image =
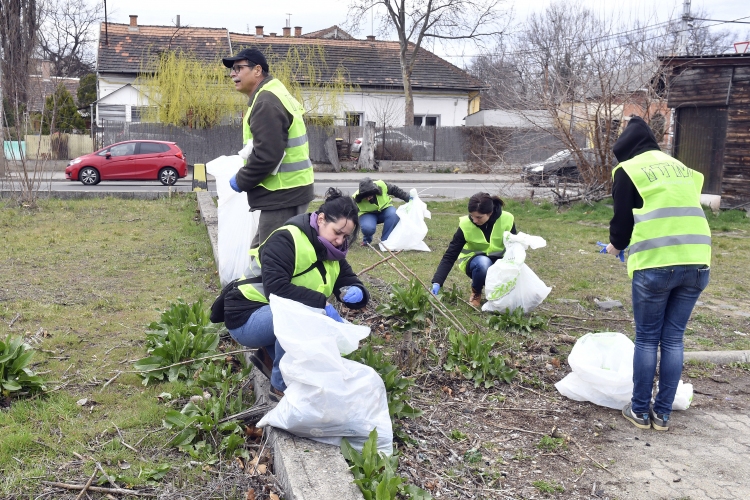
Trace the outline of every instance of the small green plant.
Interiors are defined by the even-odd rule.
[[[0,393],[5,397],[23,395],[46,390],[43,379],[29,368],[34,351],[25,343],[21,337],[13,337],[8,335],[4,341],[0,340]]]
[[[489,317],[487,321],[489,327],[495,330],[507,331],[516,333],[527,334],[536,329],[544,328],[548,322],[545,318],[535,315],[525,316],[524,312],[522,307],[518,307],[512,312],[508,310],[499,314],[494,314]]]
[[[100,474],[97,480],[98,485],[105,485],[113,483],[119,483],[129,487],[137,483],[138,478],[143,481],[148,485],[155,485],[162,480],[171,469],[171,464],[161,464],[152,469],[148,469],[141,468],[139,474],[135,477],[125,474],[118,474],[112,475],[106,474]]]
[[[538,489],[542,493],[546,493],[550,494],[555,493],[560,493],[564,492],[564,488],[562,486],[555,483],[542,480],[539,480],[532,482],[532,485]]]
[[[370,344],[365,344],[363,347],[345,357],[351,360],[364,364],[374,369],[382,378],[386,389],[389,412],[391,419],[409,418],[415,418],[421,416],[423,412],[410,406],[407,402],[410,398],[408,394],[408,388],[414,384],[413,380],[401,376],[401,372],[397,366],[391,364],[387,361],[382,353],[375,352]]]
[[[482,462],[482,457],[481,452],[477,449],[470,449],[465,452],[463,458],[465,463],[474,464]]]
[[[555,438],[550,436],[544,435],[537,444],[536,447],[542,450],[547,451],[554,451],[560,448],[565,449],[566,447],[565,443],[563,438]]]
[[[450,434],[450,438],[456,441],[461,441],[467,438],[467,435],[462,432],[458,430],[452,430]]]
[[[414,485],[404,483],[404,478],[395,474],[398,467],[398,457],[396,453],[390,456],[377,450],[377,430],[373,429],[364,445],[361,453],[357,452],[346,439],[342,439],[341,448],[342,453],[350,465],[351,470],[355,478],[353,482],[357,484],[366,500],[395,500],[400,495],[416,500],[428,500],[432,498],[430,493]]]
[[[204,310],[201,300],[190,306],[180,299],[177,303],[172,303],[170,308],[162,313],[160,321],[151,323],[146,334],[146,344],[149,357],[140,360],[135,363],[135,369],[142,372],[143,385],[147,385],[151,381],[190,379],[192,374],[205,365],[205,361],[175,365],[175,364],[215,354],[219,339],[218,326],[210,322],[208,312]]]
[[[412,279],[408,287],[402,287],[397,284],[393,285],[388,302],[379,305],[376,309],[377,312],[387,317],[394,317],[400,321],[393,326],[398,330],[404,331],[419,330],[423,328],[426,322],[427,316],[432,307],[430,303],[429,294],[416,279]]]
[[[746,362],[731,362],[729,365],[730,367],[747,371],[750,371],[750,363]]]
[[[439,300],[444,303],[452,304],[454,305],[460,303],[463,295],[463,292],[453,283],[450,289],[446,287],[442,288],[438,295]]]
[[[466,379],[474,382],[475,387],[482,385],[486,388],[493,386],[499,381],[509,383],[518,372],[506,365],[503,357],[489,355],[495,343],[482,338],[479,333],[466,335],[451,331],[449,335],[450,348],[443,368],[449,372],[459,371]]]

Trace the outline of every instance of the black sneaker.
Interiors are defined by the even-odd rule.
[[[251,362],[264,376],[270,380],[273,365],[273,361],[265,348],[261,346],[257,351],[250,353],[248,357]]]
[[[632,403],[628,403],[622,410],[622,415],[635,426],[642,429],[649,429],[651,426],[649,414],[645,413],[638,415],[633,412],[631,406]]]
[[[651,408],[649,414],[650,415],[651,425],[654,430],[661,431],[669,431],[669,415],[661,414],[656,414]]]

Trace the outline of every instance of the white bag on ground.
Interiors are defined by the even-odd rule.
[[[631,399],[633,388],[633,367],[634,343],[622,333],[616,332],[588,333],[577,340],[568,358],[568,362],[573,371],[555,385],[560,394],[577,401],[589,401],[595,404],[615,409],[622,409]]]
[[[253,238],[257,230],[260,211],[250,212],[247,200],[247,194],[243,192],[237,193],[229,186],[229,181],[245,163],[239,155],[233,156],[221,156],[207,163],[206,168],[207,172],[215,177],[218,197],[218,249],[219,275],[222,286],[233,280],[241,277],[249,262],[248,252]]]
[[[339,446],[343,437],[360,452],[373,427],[378,429],[378,450],[389,455],[393,452],[393,435],[384,382],[371,367],[340,357],[357,349],[359,341],[371,333],[368,327],[336,322],[317,309],[310,308],[297,302],[272,295],[270,301],[276,337],[286,352],[279,366],[287,388],[279,404],[259,421],[257,427],[269,425],[321,442]]]
[[[413,189],[409,192],[412,199],[408,202],[401,205],[397,210],[399,221],[389,236],[387,240],[381,241],[380,246],[381,251],[389,250],[393,251],[406,250],[431,251],[423,240],[427,234],[428,230],[424,218],[431,219],[431,214],[426,205],[418,196],[416,189]]]
[[[685,384],[680,379],[672,406],[672,410],[687,410],[691,405],[693,397],[693,387],[691,383]],[[656,393],[658,394],[658,383],[657,385]]]
[[[527,313],[537,307],[547,297],[551,290],[524,262],[527,248],[537,249],[546,246],[546,242],[542,237],[529,235],[521,232],[515,235],[506,230],[504,236],[505,254],[502,259],[498,260],[488,269],[485,281],[485,293],[488,301],[482,307],[482,311],[512,311],[519,307],[523,307],[524,312]]]

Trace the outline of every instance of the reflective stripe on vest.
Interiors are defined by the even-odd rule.
[[[465,273],[469,261],[476,255],[486,255],[492,257],[500,257],[505,250],[503,239],[505,231],[509,231],[513,228],[514,216],[508,212],[503,211],[497,221],[495,222],[490,235],[490,241],[488,242],[481,229],[472,222],[468,216],[462,216],[459,220],[459,227],[462,231],[466,242],[461,251],[458,261],[459,267]]]
[[[376,195],[376,201],[373,205],[368,199],[363,199],[357,203],[359,210],[358,216],[360,216],[366,213],[381,212],[392,205],[392,197],[387,194],[387,186],[385,182],[381,180],[378,180],[373,183],[381,188],[381,194]],[[355,199],[359,192],[357,189],[353,196]]]
[[[284,151],[285,155],[276,174],[267,176],[259,185],[270,191],[293,188],[312,184],[314,179],[312,162],[309,158],[309,146],[303,116],[304,110],[297,100],[293,97],[279,80],[273,79],[262,86],[256,93],[243,119],[243,143],[245,144],[252,139],[252,134],[250,129],[249,120],[256,101],[261,92],[266,91],[271,92],[278,97],[283,106],[293,117],[288,133],[287,143]]]
[[[687,167],[671,157],[659,151],[648,151],[613,168],[613,179],[617,169],[621,168],[631,179],[643,200],[643,208],[633,209],[634,223],[628,258],[628,273],[631,279],[635,270],[678,265],[710,265],[711,253],[711,234],[704,212],[700,204],[700,195],[704,178],[702,174]]]
[[[292,284],[320,292],[327,297],[332,294],[334,284],[340,272],[340,266],[338,261],[320,261],[325,272],[325,276],[321,275],[320,269],[315,265],[319,262],[312,243],[299,227],[291,225],[285,225],[273,232],[284,230],[289,231],[292,235],[295,247],[295,265],[291,282]],[[265,242],[260,247],[250,250],[250,263],[241,279],[258,279],[257,283],[241,284],[238,288],[248,300],[264,303],[268,303],[262,281],[262,272],[259,253]]]

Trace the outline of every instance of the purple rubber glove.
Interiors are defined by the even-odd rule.
[[[361,289],[356,286],[350,286],[343,296],[341,300],[346,303],[357,303],[363,300],[363,293]]]
[[[334,307],[330,304],[326,304],[325,309],[325,314],[329,317],[335,320],[335,321],[343,323],[344,321]]]
[[[230,187],[236,192],[242,192],[242,191],[238,186],[236,180],[236,175],[235,175],[231,177],[229,181]]]

